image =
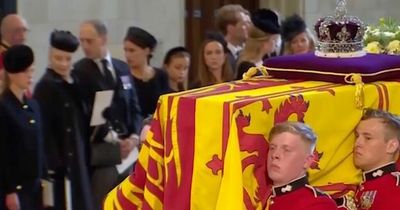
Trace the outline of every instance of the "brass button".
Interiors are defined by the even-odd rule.
[[[29,122],[30,124],[34,124],[36,121],[33,119],[32,118]]]
[[[23,109],[27,109],[28,108],[28,104],[27,106],[26,104],[22,106]]]
[[[22,186],[21,185],[17,185],[19,186],[16,186],[17,191],[18,190],[22,190]]]

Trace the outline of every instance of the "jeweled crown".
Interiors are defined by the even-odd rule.
[[[316,34],[318,39],[316,46],[315,54],[318,56],[327,57],[358,57],[362,56],[366,54],[363,50],[363,38],[366,27],[364,23],[357,17],[353,16],[347,16],[346,0],[338,0],[334,16],[329,16],[319,19],[315,25]]]

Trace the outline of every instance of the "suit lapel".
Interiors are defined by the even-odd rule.
[[[116,83],[117,87],[121,87],[122,85],[121,76],[123,76],[125,75],[121,72],[120,67],[117,62],[114,61],[114,59],[112,59],[112,63],[115,73],[114,71],[115,75]]]
[[[87,69],[94,70],[96,71],[94,72],[92,72],[93,78],[94,76],[93,80],[99,88],[99,89],[103,90],[112,89],[106,82],[102,74],[100,69],[97,64],[96,64],[94,60],[90,59],[88,63],[89,64],[89,68]]]

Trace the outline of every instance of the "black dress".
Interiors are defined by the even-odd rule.
[[[133,76],[136,89],[138,96],[139,102],[142,112],[142,116],[146,117],[153,114],[157,106],[158,99],[161,95],[172,92],[171,88],[169,86],[169,82],[167,73],[161,69],[154,67],[155,73],[154,77],[147,81],[144,81]]]
[[[45,166],[41,119],[39,107],[35,100],[23,97],[23,102],[18,100],[16,96],[12,93],[10,89],[5,89],[0,98],[0,146],[4,149],[2,170],[4,173],[4,186],[5,194],[17,193],[20,203],[21,210],[33,210],[40,209],[42,204],[41,200],[40,181],[45,176]]]
[[[84,104],[77,90],[75,83],[68,83],[52,69],[48,69],[37,85],[34,92],[34,97],[38,102],[42,112],[46,157],[48,165],[48,170],[54,172],[49,175],[54,179],[54,189],[55,209],[60,210],[65,210],[65,187],[64,182],[66,177],[70,180],[71,188],[71,200],[73,209],[82,209],[89,210],[93,209],[90,191],[90,186],[88,168],[89,142],[88,129],[84,113]]]

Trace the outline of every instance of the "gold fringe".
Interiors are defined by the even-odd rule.
[[[353,73],[351,74],[346,75],[344,79],[346,83],[351,84],[355,84],[356,91],[355,92],[355,102],[356,108],[361,109],[365,108],[364,107],[364,83],[363,83],[361,75]]]
[[[247,70],[248,71],[244,73],[242,77],[243,80],[248,80],[252,78],[254,76],[260,71],[264,76],[269,76],[267,69],[265,66],[260,66],[258,67],[252,67]]]

